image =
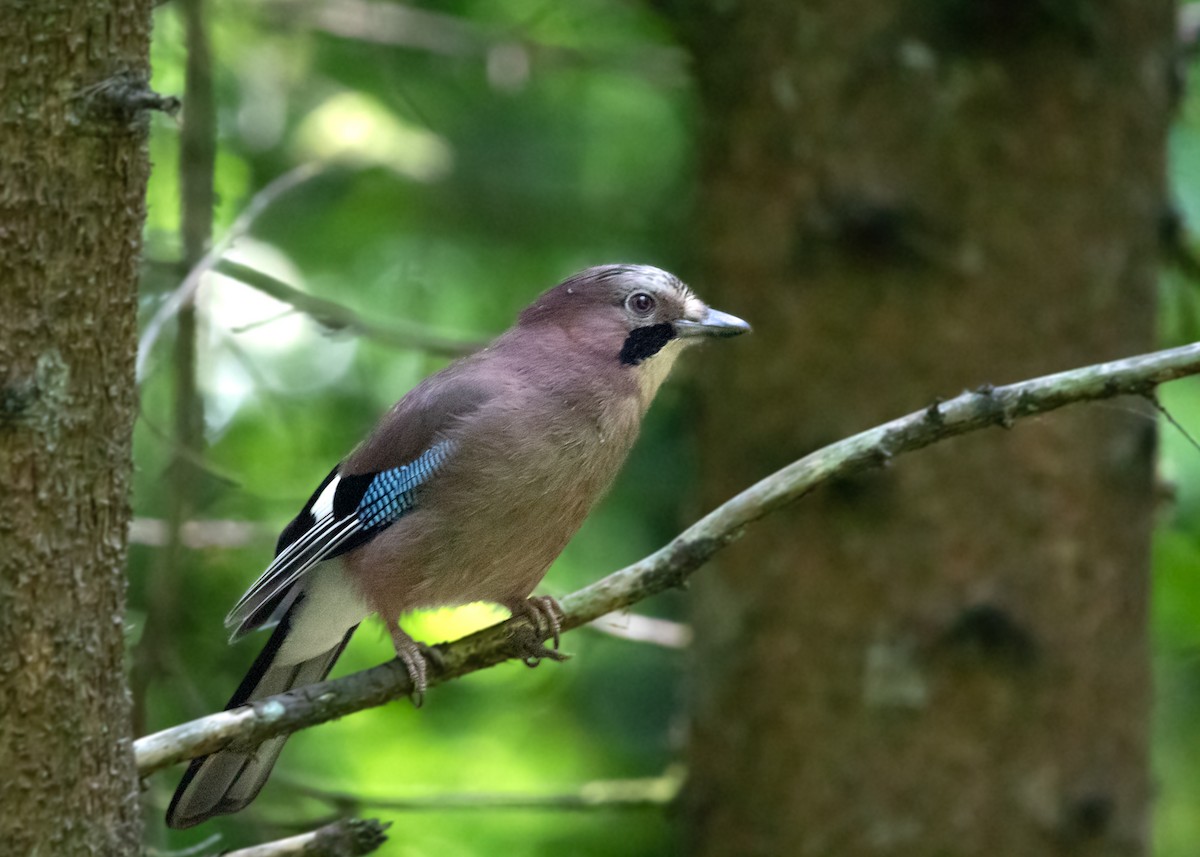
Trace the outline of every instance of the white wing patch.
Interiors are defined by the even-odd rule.
[[[226,627],[235,628],[233,636],[237,638],[252,629],[245,624],[262,606],[289,587],[303,574],[335,550],[363,527],[356,515],[338,521],[331,513],[317,520],[315,524],[281,552],[231,610],[225,621]]]
[[[341,476],[334,476],[313,504],[312,509],[312,514],[315,520],[319,521],[324,518],[332,517],[333,511],[334,495],[341,480]]]
[[[278,553],[269,566],[240,599],[226,618],[225,625],[234,629],[234,639],[269,622],[292,586],[313,567],[355,544],[360,544],[410,511],[416,501],[416,490],[437,473],[454,449],[452,441],[443,440],[436,443],[411,462],[372,474],[333,475],[306,512],[314,522]],[[343,548],[352,538],[357,540]]]

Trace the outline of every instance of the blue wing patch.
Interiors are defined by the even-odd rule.
[[[279,549],[273,562],[237,603],[226,619],[226,625],[236,628],[234,638],[272,621],[296,581],[310,568],[365,543],[415,507],[418,489],[436,475],[453,451],[454,443],[443,439],[407,464],[374,473],[339,476],[335,469],[281,536]]]
[[[450,453],[450,441],[440,441],[409,464],[380,472],[370,481],[357,506],[356,515],[363,528],[370,531],[385,527],[396,521],[414,506],[416,489],[428,481],[438,470]]]

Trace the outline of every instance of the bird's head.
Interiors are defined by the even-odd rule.
[[[751,327],[745,321],[707,306],[684,282],[666,271],[647,265],[607,265],[586,269],[546,292],[521,315],[519,325],[526,327],[550,324],[570,330],[572,337],[585,343],[588,351],[626,367],[637,375],[642,391],[652,397],[684,345],[711,337],[726,337],[748,332]]]

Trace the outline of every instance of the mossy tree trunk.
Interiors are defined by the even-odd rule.
[[[699,246],[705,248],[701,292],[756,325],[739,354],[710,354],[705,374],[710,393],[702,446],[710,506],[761,474],[828,442],[960,391],[1143,351],[1153,346],[1157,231],[1164,206],[1164,148],[1170,101],[1172,5],[1164,0],[981,3],[953,0],[668,4],[696,62],[703,119]],[[687,832],[695,855],[1140,855],[1146,853],[1149,805],[1147,588],[1152,507],[1153,420],[1135,403],[1073,410],[1032,425],[964,437],[808,498],[728,552],[697,585],[698,670],[691,737]]]
[[[148,165],[145,150],[150,4],[149,0],[0,1],[0,370],[0,688],[0,851],[11,855],[140,854],[137,781],[130,749],[129,699],[124,673],[124,560],[129,513],[130,443],[135,412],[136,276]]]

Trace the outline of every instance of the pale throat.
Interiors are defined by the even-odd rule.
[[[675,361],[686,346],[683,340],[673,339],[652,356],[640,363],[635,369],[640,399],[643,411],[647,410],[659,388],[668,375]]]

